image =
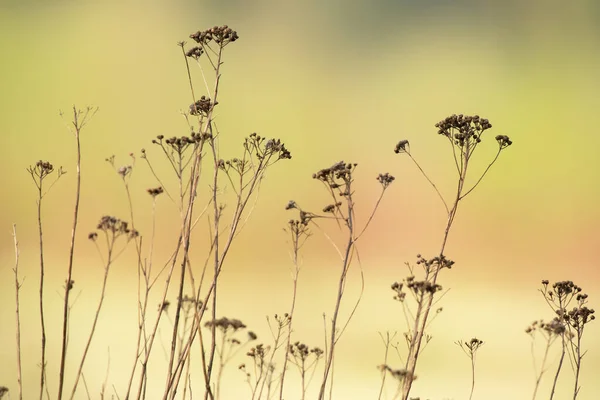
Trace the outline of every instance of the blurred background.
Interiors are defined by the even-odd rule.
[[[412,395],[427,399],[466,399],[470,388],[470,362],[454,341],[476,337],[486,342],[478,354],[475,399],[531,398],[535,379],[533,357],[539,366],[543,353],[542,340],[533,347],[525,329],[533,320],[554,317],[538,290],[542,279],[575,281],[589,294],[590,308],[600,304],[599,236],[600,212],[600,139],[595,121],[600,104],[600,4],[591,0],[563,2],[553,0],[419,1],[403,0],[253,1],[1,1],[0,6],[0,122],[1,144],[0,237],[0,383],[17,395],[12,224],[16,224],[20,250],[22,340],[25,399],[37,395],[39,368],[39,321],[37,293],[39,265],[35,187],[26,169],[42,158],[68,170],[43,202],[47,268],[46,297],[50,394],[55,397],[60,345],[61,298],[66,277],[75,183],[75,141],[67,129],[72,105],[100,107],[82,134],[82,200],[74,273],[76,301],[73,305],[67,381],[73,378],[98,300],[103,267],[94,245],[85,238],[104,214],[130,219],[124,184],[104,159],[115,154],[117,166],[133,163],[129,152],[138,156],[131,184],[138,228],[147,238],[151,229],[151,200],[144,190],[158,185],[138,155],[144,147],[169,186],[176,184],[157,148],[149,142],[157,135],[185,135],[189,130],[180,112],[192,104],[182,51],[176,44],[198,30],[228,23],[241,38],[226,49],[217,118],[223,158],[241,155],[241,140],[251,132],[282,139],[294,157],[271,168],[251,218],[235,244],[222,276],[219,315],[241,319],[268,345],[271,337],[265,317],[288,312],[291,297],[289,245],[283,227],[298,214],[283,209],[291,198],[308,210],[320,210],[330,200],[311,174],[340,160],[357,162],[356,194],[359,222],[365,222],[379,194],[378,172],[391,172],[396,178],[359,246],[361,265],[353,266],[342,312],[346,319],[361,290],[360,267],[366,282],[361,304],[339,344],[335,368],[334,399],[377,399],[384,348],[379,333],[406,331],[403,313],[389,286],[409,274],[404,262],[414,262],[417,252],[431,258],[439,251],[445,220],[443,205],[408,157],[393,153],[399,139],[410,140],[411,152],[449,200],[457,182],[449,144],[435,132],[434,124],[452,113],[479,114],[494,125],[479,149],[470,177],[472,183],[496,153],[495,134],[508,134],[515,144],[504,152],[479,187],[462,203],[445,252],[456,263],[439,281],[448,292],[439,304],[444,309],[430,326],[431,340],[422,355]],[[122,395],[133,360],[137,319],[135,251],[132,245],[112,268],[105,304],[84,372],[93,399],[99,391],[110,359],[108,383]],[[323,234],[315,229],[303,251],[294,339],[323,348],[323,315],[332,313],[341,261]],[[594,399],[600,387],[600,328],[595,321],[586,330],[580,400]],[[176,208],[164,195],[157,200],[156,263],[166,262],[173,248],[180,217]],[[236,367],[242,356],[226,372],[224,398],[249,398],[244,378]],[[161,348],[156,349],[151,389],[162,394],[164,358]],[[205,219],[194,234],[198,247],[191,259],[200,266],[208,237]],[[547,397],[559,353],[555,347],[539,394]],[[574,380],[567,365],[557,398],[568,398]],[[161,343],[168,346],[169,321],[161,325]],[[203,86],[198,68],[192,70],[199,91]],[[336,224],[322,226],[336,238]],[[402,363],[393,355],[388,363],[399,368]],[[309,393],[316,392],[319,372]],[[390,382],[387,399],[395,390]],[[200,374],[193,385],[200,389]]]

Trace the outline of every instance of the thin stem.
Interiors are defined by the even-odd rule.
[[[81,377],[83,368],[95,331],[99,317],[105,297],[105,294],[110,267],[113,261],[113,249],[115,238],[113,235],[108,252],[107,263],[104,269],[104,273],[99,303],[96,310],[90,333],[88,337],[75,379],[74,385],[71,393],[70,400],[74,399],[80,376]]]
[[[443,204],[448,215],[450,211],[446,202],[441,193],[433,182],[424,171],[418,163],[409,152],[406,152],[413,162],[415,164],[422,174],[435,190]]]
[[[85,124],[87,118],[87,111],[82,121],[79,120],[80,112],[73,105],[73,132],[75,136],[76,144],[76,185],[75,200],[73,220],[66,282],[65,287],[63,315],[62,340],[60,366],[59,374],[58,393],[57,399],[62,400],[63,389],[64,385],[64,378],[66,362],[69,309],[69,299],[72,286],[73,261],[74,257],[76,232],[78,220],[81,188],[81,154],[80,133],[82,128]]]
[[[19,249],[16,231],[16,224],[13,224],[13,235],[15,258],[15,266],[13,270],[15,278],[15,299],[16,309],[15,313],[16,317],[16,335],[17,369],[18,395],[18,399],[22,400],[23,396],[22,375],[21,348],[20,314],[20,303],[19,294],[22,283],[19,283],[18,277],[19,257]]]
[[[39,186],[38,184],[39,193],[38,191],[37,211],[39,235],[40,259],[40,274],[39,297],[40,323],[41,325],[41,360],[40,383],[39,399],[42,400],[45,383],[46,353],[46,337],[44,313],[43,301],[44,297],[44,257],[43,237],[42,220],[41,214],[42,212],[42,208],[43,188],[42,190],[43,180],[40,175]]]

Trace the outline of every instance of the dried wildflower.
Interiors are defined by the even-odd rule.
[[[214,326],[220,330],[224,333],[230,330],[234,332],[238,330],[246,328],[246,325],[241,322],[240,320],[236,319],[229,319],[225,317],[218,319],[205,322],[205,327],[210,328]]]
[[[117,172],[122,178],[125,178],[132,170],[132,166],[130,165],[126,165],[128,166],[123,166],[118,169]]]
[[[202,115],[206,117],[217,104],[218,106],[218,102],[212,103],[210,98],[206,97],[207,96],[202,96],[201,98],[190,106],[190,114],[196,116]]]
[[[263,361],[270,349],[269,345],[265,347],[263,344],[259,344],[256,346],[251,348],[246,354],[248,357],[252,358],[256,361]]]
[[[249,341],[252,341],[257,339],[257,335],[252,331],[248,331],[248,337]]]
[[[395,179],[396,178],[388,173],[380,174],[382,173],[380,173],[377,178],[377,179],[382,185],[384,189],[388,187]]]
[[[289,345],[288,352],[296,361],[296,363],[302,365],[308,360],[310,356],[314,356],[315,360],[319,360],[324,353],[324,351],[317,347],[311,348],[305,344],[298,341]]]
[[[203,31],[199,31],[190,35],[190,38],[202,45],[208,45],[212,41],[213,41],[222,47],[232,42],[235,42],[239,37],[236,31],[233,30],[226,25],[220,26],[222,27],[217,26]]]
[[[163,193],[164,191],[165,190],[161,187],[157,187],[155,188],[151,188],[147,189],[147,192],[153,197],[155,197]]]
[[[88,239],[94,241],[97,239],[98,234],[95,232],[93,232],[88,235]]]
[[[403,152],[408,153],[410,152],[409,147],[409,141],[407,140],[402,140],[398,142],[394,150],[394,151],[396,154],[401,153]]]
[[[43,196],[42,189],[42,184],[44,179],[54,172],[54,166],[50,162],[46,161],[39,160],[35,165],[27,168],[27,172],[28,171],[32,177],[36,186],[40,192],[40,196]],[[57,179],[61,177],[66,172],[59,166]]]
[[[290,200],[287,204],[285,208],[285,210],[295,209],[296,207],[296,202],[292,200]]]
[[[467,355],[474,355],[474,353],[485,343],[477,338],[473,338],[468,341],[462,342],[464,341],[460,341],[454,342],[458,345],[463,349]]]
[[[290,152],[281,141],[280,139],[270,139],[266,140],[266,138],[262,137],[255,132],[249,135],[244,141],[243,145],[246,151],[256,156],[260,160],[267,160],[275,159],[275,161],[283,159],[291,159],[292,157]]]
[[[498,143],[499,143],[500,149],[503,149],[511,145],[512,145],[512,141],[510,140],[508,136],[504,135],[497,135],[495,138]]]
[[[2,397],[5,396],[9,391],[9,389],[8,388],[4,386],[0,386],[0,399],[4,398]]]
[[[186,56],[191,58],[198,59],[204,52],[204,50],[200,47],[197,46],[190,49],[186,52]]]
[[[324,207],[322,211],[325,213],[331,213],[335,211],[336,205],[335,204],[331,204]]]
[[[456,146],[462,148],[468,148],[473,149],[481,140],[482,135],[486,130],[491,129],[492,125],[486,118],[481,118],[477,115],[473,116],[466,116],[462,114],[458,115],[454,114],[435,124],[435,127],[438,128],[438,134],[445,136]],[[502,136],[501,148],[504,148],[513,143],[507,137]],[[496,137],[499,142],[501,140]]]
[[[112,216],[103,216],[98,224],[96,229],[105,233],[112,235],[114,239],[120,236],[125,235],[130,239],[134,238],[139,236],[139,232],[134,229],[129,229],[128,223],[117,218]]]
[[[391,289],[397,294],[392,298],[395,300],[402,302],[405,300],[406,296],[406,292],[403,291],[404,285],[403,283],[395,282],[391,285]]]

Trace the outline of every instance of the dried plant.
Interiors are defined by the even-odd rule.
[[[66,360],[70,302],[70,293],[73,286],[73,261],[75,250],[75,243],[79,214],[79,208],[81,192],[81,133],[83,129],[98,110],[97,108],[88,107],[84,110],[80,110],[73,106],[73,118],[68,128],[75,138],[76,146],[76,182],[75,199],[73,220],[66,281],[64,288],[63,316],[61,352],[58,386],[58,394],[57,399],[62,400],[64,383],[64,379]]]
[[[543,280],[540,291],[547,303],[556,315],[550,324],[541,327],[546,329],[546,338],[553,334],[552,338],[561,337],[561,354],[551,390],[550,399],[553,399],[558,380],[566,353],[568,354],[575,377],[573,393],[573,400],[577,398],[581,388],[579,381],[582,359],[585,354],[580,347],[585,325],[595,319],[594,310],[587,307],[588,295],[583,293],[581,288],[572,281],[563,281],[555,282],[550,288],[548,280]],[[539,384],[540,376],[535,385],[534,398]],[[569,306],[575,300],[576,306],[569,310]],[[549,338],[546,353],[550,345]]]
[[[535,400],[542,377],[546,370],[546,366],[548,355],[550,348],[557,338],[561,338],[565,332],[565,326],[557,317],[547,324],[544,320],[534,321],[525,331],[532,339],[531,348],[534,364],[534,371],[536,378],[532,399]],[[534,344],[534,340],[537,332],[540,332],[543,336],[546,342],[543,356],[539,372],[535,362]]]
[[[73,380],[66,377],[67,351],[70,333],[70,312],[75,302],[72,296],[76,271],[74,262],[81,195],[81,133],[98,109],[74,109],[68,126],[76,142],[76,183],[71,234],[62,307],[57,399],[74,399],[80,385],[91,400],[94,389],[83,372],[107,294],[109,272],[131,242],[135,243],[137,276],[136,333],[132,340],[132,359],[125,372],[128,381],[111,398],[134,400],[161,398],[167,400],[200,398],[216,400],[226,397],[225,369],[244,353],[251,362],[238,364],[249,386],[251,400],[294,397],[307,398],[309,387],[323,360],[323,372],[318,382],[318,400],[332,399],[337,346],[361,302],[365,283],[360,269],[360,293],[343,320],[350,269],[354,260],[362,269],[357,244],[373,220],[385,193],[396,178],[385,172],[376,177],[381,190],[364,225],[357,225],[355,190],[357,164],[340,161],[313,174],[313,178],[322,184],[329,199],[318,213],[305,210],[294,200],[284,208],[298,212],[298,218],[288,221],[285,230],[291,242],[292,298],[287,312],[266,318],[272,341],[253,345],[258,338],[240,319],[217,317],[222,294],[220,277],[234,242],[250,218],[267,172],[275,164],[293,157],[282,141],[253,133],[245,137],[238,155],[225,159],[220,150],[220,132],[215,122],[219,109],[225,49],[240,38],[235,30],[225,25],[191,33],[192,47],[179,43],[192,99],[183,112],[187,133],[180,135],[155,134],[148,151],[143,148],[138,156],[131,153],[125,165],[117,165],[115,155],[106,159],[122,183],[130,222],[104,215],[88,238],[98,250],[103,276],[98,299]],[[413,156],[408,139],[399,141],[393,152],[409,158],[436,192],[447,214],[439,251],[427,257],[418,254],[415,264],[406,263],[409,275],[391,285],[395,300],[400,303],[407,330],[401,338],[407,346],[403,356],[395,334],[379,334],[385,347],[378,400],[384,397],[386,384],[395,383],[393,398],[419,400],[410,396],[419,357],[431,339],[426,330],[443,309],[437,305],[446,292],[440,283],[441,270],[453,268],[455,262],[446,256],[446,248],[460,202],[473,192],[512,141],[505,135],[494,136],[499,148],[485,169],[470,182],[466,182],[472,168],[472,157],[492,126],[486,118],[452,114],[435,125],[439,134],[449,141],[457,177],[455,191],[448,200]],[[585,352],[582,348],[583,329],[595,318],[594,310],[587,307],[587,295],[572,281],[542,282],[542,295],[555,314],[551,322],[536,321],[525,331],[534,339],[539,333],[546,341],[540,368],[533,360],[536,380],[533,395],[535,399],[548,364],[549,350],[554,343],[561,343],[559,360],[551,391],[552,400],[566,357],[570,361],[575,377],[573,400],[577,399],[581,388],[580,373]],[[300,252],[314,228],[323,234],[341,258],[333,306],[328,320],[324,314],[325,348],[311,347],[296,339],[294,332],[301,265]],[[45,241],[42,208],[43,198],[65,172],[42,159],[27,169],[37,189],[37,220],[40,265],[39,300],[41,358],[38,397],[51,399],[49,388],[45,298]],[[171,250],[158,266],[155,251],[159,202],[169,199],[178,225]],[[19,244],[13,224],[15,259],[14,268],[18,399],[33,385],[23,385],[21,345],[21,288],[24,280],[19,276]],[[142,160],[153,182],[148,186],[146,201],[151,201],[151,229],[146,237],[136,230],[146,218],[139,217],[132,182],[138,176],[136,160]],[[471,361],[471,400],[474,394],[476,354],[484,342],[475,338],[456,342]],[[149,368],[157,341],[164,351],[166,367],[162,377]],[[196,230],[204,220],[208,227],[208,247],[196,261]],[[300,393],[284,393],[289,390],[290,366],[299,371]],[[344,237],[341,245],[329,235],[324,224],[332,221]],[[100,399],[107,397],[108,378],[111,367],[109,350],[106,375],[100,387]],[[197,89],[191,67],[199,67],[202,90]],[[389,353],[393,348],[401,363],[400,368],[392,366]],[[153,393],[148,382],[164,382],[164,389]],[[155,157],[167,165],[168,177],[162,176]],[[202,394],[192,392],[193,382],[203,384]],[[10,396],[8,387],[0,386],[0,399]],[[163,342],[161,332],[169,329],[169,339]],[[158,298],[158,309],[153,313],[151,305]],[[201,372],[201,378],[194,376],[196,366]],[[209,182],[203,191],[202,178]],[[73,383],[70,392],[64,385]]]
[[[296,342],[289,345],[288,350],[290,361],[297,367],[301,377],[301,391],[302,389],[301,399],[304,400],[306,396],[306,391],[308,386],[314,375],[318,361],[321,359],[324,354],[323,350],[317,347],[311,348],[304,343]],[[306,378],[309,373],[311,373],[308,382]]]
[[[476,356],[477,352],[484,342],[476,338],[473,338],[468,341],[457,341],[456,343],[461,349],[469,358],[471,362],[471,387],[469,399],[470,400],[472,399],[475,385],[475,366]]]
[[[45,195],[65,172],[61,167],[59,167],[56,178],[46,190],[44,184],[48,177],[55,171],[53,166],[50,162],[39,160],[34,166],[30,166],[27,170],[30,174],[38,191],[37,204],[37,217],[39,237],[40,273],[39,296],[39,305],[41,332],[41,354],[40,387],[39,398],[42,399],[45,387],[48,399],[50,397],[45,383],[46,377],[46,333],[44,311],[44,279],[45,275],[44,256],[43,228],[42,221],[42,201]]]
[[[437,187],[412,155],[408,139],[399,141],[394,149],[394,153],[408,156],[426,179],[432,186],[441,200],[447,213],[447,221],[443,233],[441,247],[438,255],[428,259],[418,255],[417,265],[422,267],[424,275],[423,280],[416,280],[413,274],[413,268],[409,265],[409,276],[404,283],[393,283],[392,288],[396,294],[395,299],[402,301],[404,307],[405,289],[411,293],[416,303],[416,309],[414,313],[405,312],[405,316],[409,323],[409,329],[406,335],[408,350],[404,370],[401,394],[402,400],[408,400],[424,338],[428,338],[425,331],[430,322],[430,314],[434,304],[435,294],[443,289],[438,282],[440,272],[444,269],[450,269],[455,263],[444,255],[451,228],[457,214],[459,203],[479,185],[499,156],[502,151],[513,143],[507,135],[497,135],[495,139],[499,145],[496,154],[486,168],[469,188],[466,179],[472,158],[480,144],[485,137],[484,133],[492,127],[491,123],[486,119],[478,116],[466,116],[461,114],[449,116],[435,125],[439,134],[447,139],[451,147],[455,166],[458,177],[456,193],[452,196],[452,202],[447,202]]]
[[[293,318],[296,304],[298,284],[298,279],[300,271],[300,267],[299,252],[310,235],[311,235],[307,226],[308,222],[305,218],[305,221],[293,220],[288,221],[288,228],[284,230],[290,235],[292,251],[290,255],[293,264],[293,268],[291,272],[293,284],[292,296],[292,300],[289,313],[284,316],[289,319],[287,325],[287,334],[285,348],[289,350],[291,342]],[[289,358],[289,354],[286,352],[283,363],[279,387],[279,399],[283,400],[283,394],[286,374]]]
[[[351,319],[362,297],[362,288],[361,294],[342,329],[338,331],[338,319],[342,300],[352,259],[356,252],[356,244],[371,222],[386,190],[395,178],[388,173],[378,175],[377,180],[381,185],[382,189],[371,214],[364,227],[359,230],[355,223],[356,217],[355,213],[354,190],[354,173],[358,164],[339,161],[328,168],[324,168],[313,174],[313,179],[322,182],[332,201],[329,205],[325,206],[322,211],[323,215],[305,211],[293,200],[287,204],[286,209],[295,209],[299,211],[300,223],[304,224],[313,223],[317,228],[321,229],[315,220],[321,218],[335,220],[339,227],[344,226],[347,234],[347,238],[344,249],[340,250],[332,240],[331,242],[340,256],[342,266],[338,284],[336,298],[328,341],[328,345],[325,349],[325,367],[319,393],[318,399],[323,400],[333,364],[335,349],[337,343]],[[361,285],[364,289],[364,280]]]

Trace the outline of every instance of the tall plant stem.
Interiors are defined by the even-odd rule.
[[[85,123],[85,116],[83,121],[79,121],[79,113],[75,106],[73,106],[73,118],[74,132],[76,143],[76,186],[74,212],[71,237],[67,275],[67,279],[65,283],[65,287],[63,313],[63,318],[60,367],[59,372],[58,393],[57,400],[62,400],[66,360],[68,328],[69,310],[69,304],[70,292],[72,288],[72,281],[73,263],[75,247],[75,240],[78,221],[81,187],[81,152],[80,135],[81,129]]]

